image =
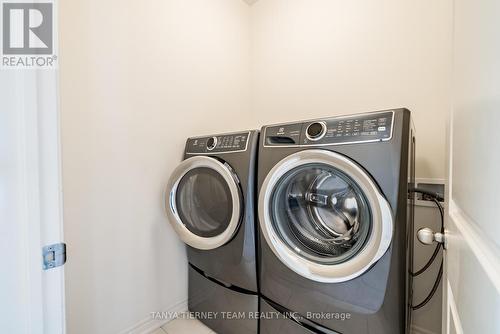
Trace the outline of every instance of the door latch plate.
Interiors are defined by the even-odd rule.
[[[50,245],[43,247],[42,251],[43,257],[43,269],[46,270],[54,268],[65,264],[66,260],[66,243],[59,243],[57,244]]]

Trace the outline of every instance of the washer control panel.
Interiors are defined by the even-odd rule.
[[[394,111],[387,111],[355,115],[343,117],[337,117],[326,119],[271,126],[265,128],[265,146],[286,146],[309,145],[336,145],[353,143],[383,141],[389,140],[392,136]]]
[[[187,141],[186,152],[190,154],[203,154],[224,153],[246,151],[249,138],[251,132],[243,132],[241,133],[225,134],[213,136],[189,138]]]

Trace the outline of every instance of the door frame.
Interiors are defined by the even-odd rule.
[[[3,110],[8,129],[4,137],[10,149],[6,154],[6,167],[2,172],[2,183],[8,184],[9,221],[4,221],[7,234],[0,236],[2,244],[14,245],[10,259],[15,265],[2,268],[2,288],[8,289],[6,299],[2,300],[1,309],[10,309],[9,318],[2,321],[2,325],[19,333],[66,333],[65,305],[64,266],[44,270],[42,250],[44,246],[63,242],[63,217],[58,85],[58,72],[55,68],[46,70],[10,70],[2,74],[2,79],[11,87],[2,97],[2,104],[7,107]]]
[[[63,210],[59,100],[58,73],[57,60],[53,68],[5,69],[1,71],[0,82],[5,89],[0,92],[2,107],[2,120],[5,120],[5,131],[0,131],[0,137],[8,149],[2,153],[1,184],[6,185],[7,192],[4,198],[8,206],[7,211],[8,218],[0,222],[6,233],[0,235],[0,247],[8,260],[4,264],[0,277],[1,289],[6,289],[6,298],[0,301],[0,310],[5,310],[2,315],[9,314],[1,320],[2,329],[18,333],[35,334],[52,333],[66,333],[64,265],[44,271],[42,248],[47,245],[63,242]],[[54,54],[58,55],[58,1],[53,1],[53,44]]]

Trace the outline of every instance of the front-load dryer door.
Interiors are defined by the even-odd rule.
[[[184,160],[173,172],[168,183],[165,200],[166,208],[170,223],[184,242],[192,247],[203,250],[215,249],[225,244],[233,237],[237,230],[240,222],[243,209],[241,189],[238,179],[229,165],[214,158],[203,156],[196,156]]]
[[[299,152],[289,156],[278,163],[270,172],[265,179],[259,194],[259,214],[261,230],[267,243],[277,257],[289,268],[305,278],[320,282],[344,282],[359,276],[368,270],[387,250],[391,242],[393,233],[393,220],[390,206],[371,177],[356,163],[342,155],[329,151],[312,149]]]

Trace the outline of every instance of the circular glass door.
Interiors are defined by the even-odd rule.
[[[233,202],[232,204],[230,189],[223,177],[213,169],[206,167],[198,167],[189,171],[181,178],[177,187],[176,198],[177,212],[181,220],[189,231],[199,236],[206,237],[213,237],[222,233],[228,226],[231,219]]]
[[[239,184],[231,168],[227,165],[213,158],[202,156],[198,156],[184,160],[172,174],[167,191],[168,196],[167,203],[167,211],[170,221],[182,240],[192,247],[200,249],[212,249],[221,246],[231,239],[236,231],[240,221],[242,204]]]
[[[301,255],[314,262],[322,264],[333,264],[345,262],[361,250],[368,238],[372,223],[370,210],[364,194],[351,178],[339,170],[329,165],[323,164],[308,164],[299,166],[285,174],[275,187],[271,198],[273,209],[271,218],[273,226],[287,246],[294,250],[298,250]]]
[[[392,238],[392,218],[389,206],[370,177],[356,164],[342,155],[323,150],[307,150],[289,156],[276,165],[266,178],[259,196],[259,213],[261,229],[268,244],[281,261],[291,269],[309,279],[324,282],[339,282],[348,280],[360,275],[385,253]]]

